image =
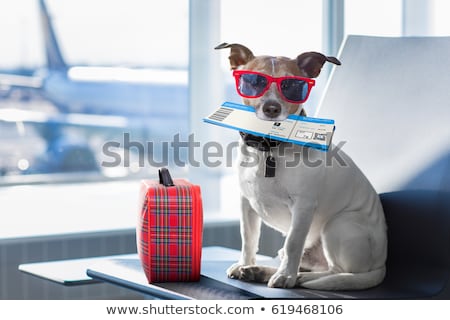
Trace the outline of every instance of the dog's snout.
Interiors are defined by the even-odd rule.
[[[262,108],[263,112],[267,117],[271,118],[275,118],[279,116],[281,114],[282,108],[281,104],[277,102],[273,101],[267,101],[263,106]]]

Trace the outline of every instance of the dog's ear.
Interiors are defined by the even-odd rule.
[[[244,46],[239,44],[233,44],[223,43],[213,48],[216,49],[221,49],[230,48],[230,54],[229,58],[230,64],[231,69],[233,70],[237,69],[238,66],[243,65],[250,61],[250,60],[254,59],[254,56],[251,50]]]
[[[333,57],[328,57],[320,53],[316,52],[306,52],[299,55],[296,59],[298,68],[306,73],[307,76],[313,78],[317,77],[320,73],[321,69],[325,62],[329,62],[337,65],[341,65],[341,62],[337,58]]]

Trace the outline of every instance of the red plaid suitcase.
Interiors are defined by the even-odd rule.
[[[182,179],[176,179],[172,181],[168,170],[164,168],[159,171],[160,181],[146,180],[142,181],[141,188],[142,209],[140,213],[137,229],[137,243],[138,253],[144,270],[149,283],[176,281],[199,281],[200,274],[203,222],[202,204],[200,187]]]

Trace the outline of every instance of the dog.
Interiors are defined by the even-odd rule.
[[[368,180],[348,155],[341,150],[335,151],[341,161],[327,158],[327,153],[313,148],[256,137],[241,133],[239,160],[239,180],[241,195],[241,229],[242,247],[240,260],[228,268],[227,277],[248,281],[267,283],[269,287],[284,288],[300,287],[319,290],[363,290],[377,285],[383,281],[386,272],[387,242],[387,229],[383,209],[378,195]],[[238,92],[243,98],[243,103],[254,108],[256,117],[264,120],[278,122],[285,120],[291,114],[305,115],[302,104],[307,98],[311,89],[325,62],[340,65],[340,60],[315,52],[302,53],[296,59],[268,56],[255,56],[250,49],[240,44],[223,43],[214,49],[230,49],[229,62],[235,78]],[[256,257],[260,234],[261,221],[285,235],[284,247],[279,251],[280,263],[278,268],[256,265]],[[288,165],[300,157],[297,166]]]

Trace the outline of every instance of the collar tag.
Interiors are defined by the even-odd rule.
[[[266,158],[265,165],[265,177],[275,177],[276,162],[275,158],[271,155],[270,155]]]

